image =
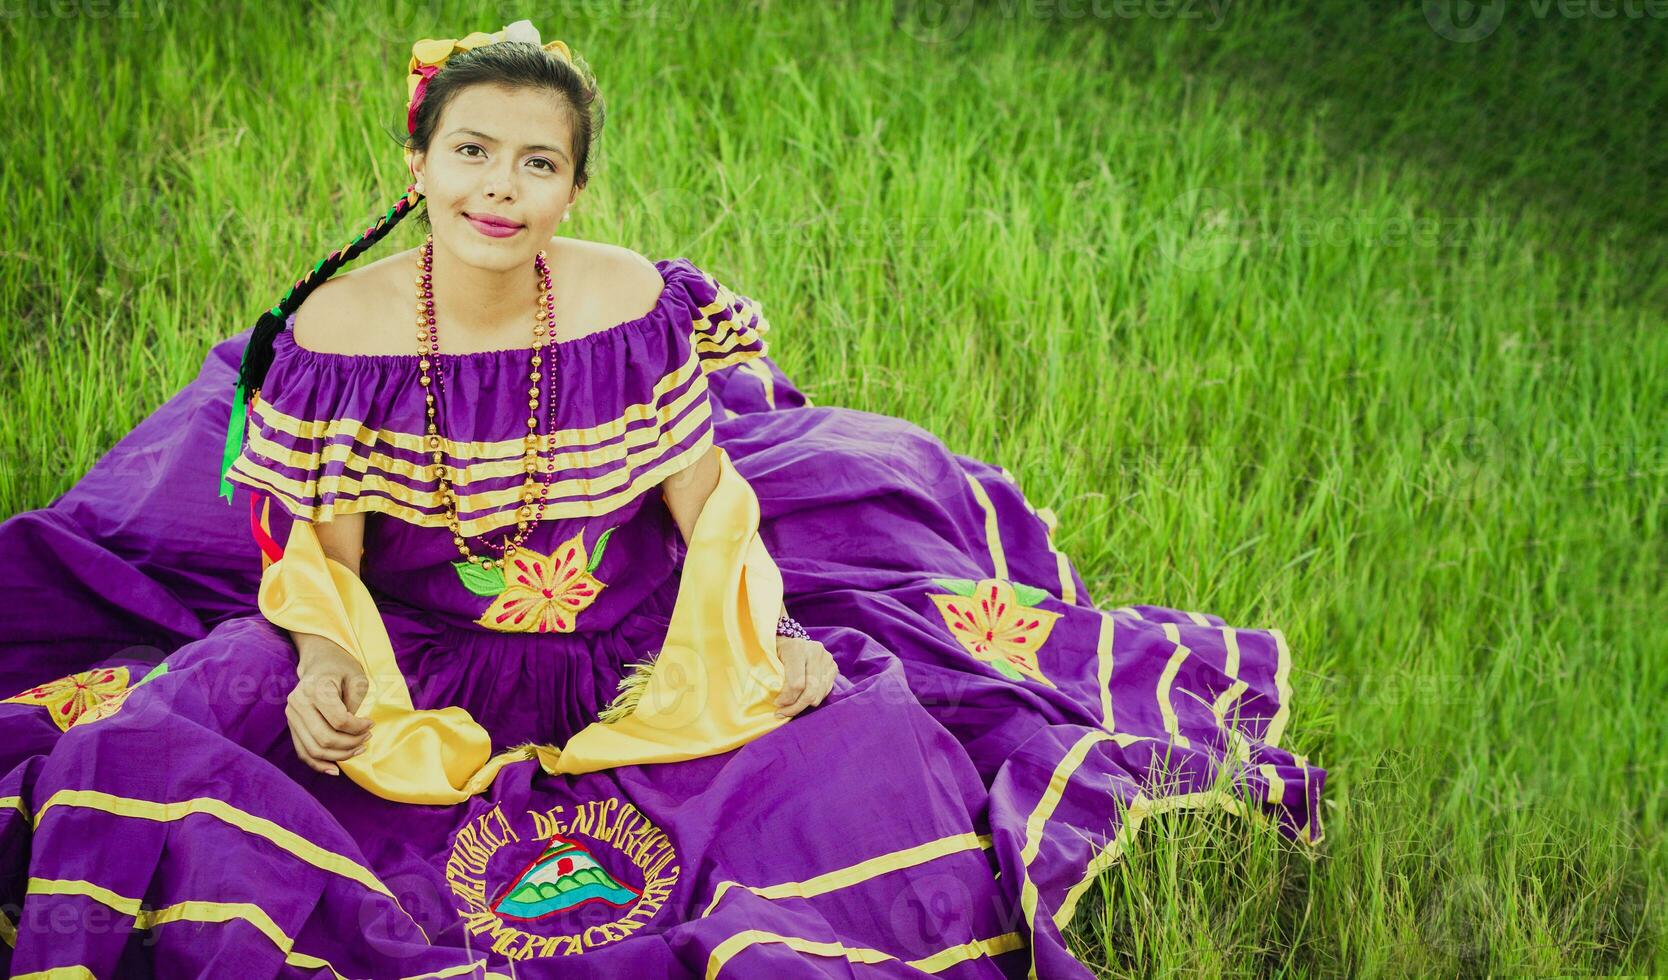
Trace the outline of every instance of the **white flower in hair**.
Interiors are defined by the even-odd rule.
[[[543,47],[539,32],[530,20],[520,20],[505,26],[502,41],[525,41],[536,47]]]

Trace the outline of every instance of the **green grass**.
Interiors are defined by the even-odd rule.
[[[1220,24],[1082,6],[982,5],[944,30],[886,6],[587,1],[535,19],[594,63],[610,110],[595,182],[564,233],[692,259],[770,309],[778,362],[815,401],[902,416],[934,430],[955,450],[1001,463],[1062,520],[1058,539],[1103,608],[1144,600],[1286,629],[1297,657],[1288,745],[1328,769],[1326,842],[1314,863],[1271,835],[1219,815],[1178,813],[1146,822],[1132,853],[1085,896],[1069,936],[1082,958],[1110,975],[1552,974],[1665,971],[1663,793],[1668,758],[1664,502],[1668,492],[1667,206],[1662,198],[1665,21],[1536,15],[1514,4],[1496,33],[1472,44],[1443,39],[1413,5],[1371,11],[1355,0],[1316,3],[1302,15],[1270,3],[1234,4]],[[0,514],[44,505],[194,374],[210,344],[248,325],[303,271],[401,193],[404,62],[413,38],[497,27],[521,11],[427,20],[428,2],[385,14],[358,2],[251,7],[155,4],[11,7],[0,21],[6,235],[0,250]],[[414,222],[383,249],[416,244]]]

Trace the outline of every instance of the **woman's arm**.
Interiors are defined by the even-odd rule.
[[[687,546],[691,540],[696,523],[720,476],[720,465],[716,445],[707,451],[697,462],[666,478],[661,485],[663,496]],[[779,617],[786,614],[785,606],[779,613]]]
[[[687,546],[691,540],[695,525],[706,502],[717,485],[720,469],[716,445],[707,451],[697,462],[664,479],[661,485],[663,496]]]
[[[810,707],[820,704],[831,690],[839,670],[830,652],[819,642],[810,638],[801,627],[794,636],[783,635],[779,624],[775,644],[777,655],[783,667],[783,685],[775,701],[778,717],[791,717]],[[692,539],[695,525],[722,476],[723,465],[715,445],[698,462],[662,481],[662,493],[687,546]],[[787,618],[785,603],[778,613],[778,621]]]
[[[365,513],[340,513],[332,515],[331,521],[314,524],[313,529],[325,554],[349,569],[356,575],[360,574],[365,522]],[[290,631],[302,662],[305,662],[322,649],[334,651],[340,649],[334,642],[315,634]]]
[[[298,650],[297,683],[287,699],[286,714],[294,747],[303,762],[316,771],[339,776],[339,762],[363,752],[373,723],[354,714],[368,692],[368,681],[355,656],[329,637],[288,629]],[[311,529],[324,555],[350,569],[356,576],[360,574],[365,518],[364,513],[335,514],[331,521],[313,524]]]

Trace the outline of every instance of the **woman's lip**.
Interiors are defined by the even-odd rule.
[[[519,232],[523,226],[519,225],[506,225],[478,218],[465,212],[465,216],[475,228],[490,237],[500,238],[509,237]]]

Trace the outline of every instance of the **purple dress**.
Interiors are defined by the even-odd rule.
[[[1072,563],[1053,546],[1054,514],[1032,507],[1005,468],[951,452],[931,433],[894,417],[810,404],[768,355],[762,307],[681,258],[657,262],[666,286],[652,312],[548,351],[543,374],[556,388],[556,478],[513,585],[494,592],[461,573],[429,464],[416,356],[319,354],[282,333],[230,479],[234,506],[215,494],[234,375],[247,332],[216,345],[196,379],[133,431],[53,504],[0,522],[0,552],[11,571],[0,644],[0,966],[17,975],[63,968],[94,976],[386,977],[508,976],[1089,976],[1060,938],[1081,893],[1117,858],[1145,814],[1180,806],[1217,806],[1319,844],[1324,771],[1279,746],[1288,719],[1290,655],[1279,631],[1231,627],[1215,616],[1154,606],[1097,609]],[[552,777],[531,760],[507,766],[486,792],[449,807],[393,803],[299,761],[283,711],[296,679],[294,643],[255,606],[262,570],[296,521],[367,512],[362,579],[375,599],[417,708],[464,706],[500,747],[562,742],[595,720],[627,670],[665,638],[686,548],[657,485],[720,444],[759,499],[760,533],[782,574],[785,606],[836,657],[842,676],[824,703],[733,751],[691,760]],[[522,485],[528,351],[442,356],[435,408],[473,550],[513,529]],[[272,501],[260,523],[251,500]]]

